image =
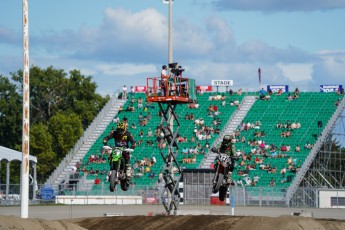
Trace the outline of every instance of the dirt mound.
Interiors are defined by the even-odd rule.
[[[18,217],[10,216],[0,216],[0,229],[3,230],[11,229],[12,230],[27,230],[31,229],[40,230],[79,230],[86,229],[70,222],[61,220],[62,221],[50,221],[42,219],[23,219]]]
[[[186,230],[205,229],[228,229],[241,230],[245,229],[268,230],[292,230],[312,230],[316,229],[321,230],[338,230],[345,229],[345,221],[331,220],[323,220],[310,218],[290,216],[272,217],[255,217],[245,216],[237,217],[204,215],[206,216],[159,216],[147,217],[143,216],[131,217],[115,217],[93,218],[84,219],[76,222],[75,223],[87,229],[126,229],[141,230],[152,229],[169,230],[182,229]]]
[[[201,229],[226,229],[241,230],[245,229],[268,230],[288,230],[292,229],[297,230],[340,230],[345,229],[345,221],[326,219],[319,219],[291,216],[269,217],[237,216],[224,216],[202,215],[200,216],[142,216],[106,217],[88,218],[74,219],[55,221],[51,221],[40,219],[23,219],[16,217],[0,216],[0,229],[38,229],[74,230],[87,229],[94,230],[124,229],[142,230],[153,229],[167,230],[178,229],[190,230]]]

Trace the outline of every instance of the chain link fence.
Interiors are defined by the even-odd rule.
[[[281,207],[298,207],[317,208],[322,207],[320,195],[320,191],[326,191],[318,188],[298,188],[295,194],[289,202],[287,202],[286,193],[286,188],[270,187],[253,187],[231,186],[228,191],[226,202],[220,205],[229,205],[232,200],[235,206]],[[110,192],[107,185],[102,183],[98,185],[90,184],[88,188],[84,188],[84,190],[77,190],[79,189],[77,184],[62,186],[57,190],[45,185],[39,185],[36,194],[32,194],[34,190],[31,184],[29,190],[30,204],[38,204],[55,203],[57,196],[83,197],[87,197],[104,196],[132,196],[141,197],[143,204],[161,204],[163,200],[167,198],[167,194],[163,194],[164,190],[164,184],[159,184],[155,186],[133,185],[126,191],[122,191],[119,185],[114,192]],[[192,173],[183,175],[183,182],[179,183],[180,205],[208,205],[221,204],[218,202],[211,202],[218,200],[217,194],[212,194],[212,185],[211,183],[213,175],[208,173]],[[4,184],[0,184],[0,205],[20,205],[20,184],[10,184],[8,187]],[[345,203],[345,190],[339,190],[328,198],[332,208],[344,207]],[[331,192],[332,190],[325,190]]]

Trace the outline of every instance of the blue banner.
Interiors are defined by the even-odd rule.
[[[340,90],[344,89],[342,87],[342,85],[320,85],[320,92],[326,92],[324,93],[333,92],[337,92],[339,88],[339,90]]]
[[[278,92],[281,88],[284,94],[284,92],[289,92],[289,88],[288,85],[267,85],[267,91],[271,91],[270,90],[274,93]]]

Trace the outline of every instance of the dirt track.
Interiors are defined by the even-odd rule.
[[[319,219],[291,216],[270,217],[234,216],[236,217],[227,216],[222,216],[202,215],[200,216],[154,216],[108,217],[86,218],[52,221],[40,219],[22,219],[18,217],[8,216],[0,216],[0,229],[33,229],[37,230],[42,229],[51,229],[60,230],[67,229],[71,230],[88,229],[102,230],[103,229],[132,229],[136,230],[157,229],[164,230],[181,229],[186,230],[190,229],[194,230],[198,229],[228,229],[241,230],[245,229],[266,230],[288,230],[292,229],[297,230],[312,230],[316,229],[321,230],[341,230],[345,229],[345,221],[328,219]]]

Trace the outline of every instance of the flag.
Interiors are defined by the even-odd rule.
[[[258,68],[258,75],[259,83],[261,86],[261,70],[262,69]]]

